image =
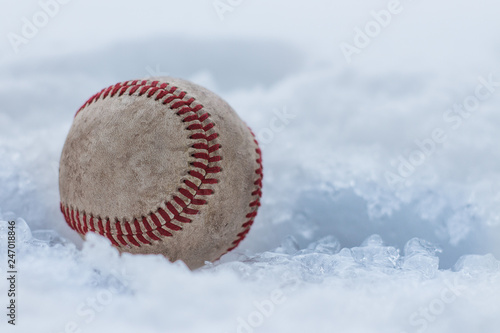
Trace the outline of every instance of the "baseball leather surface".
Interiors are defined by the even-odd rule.
[[[128,81],[111,86],[89,99],[76,114],[64,146],[60,163],[60,187],[61,209],[68,224],[82,236],[89,232],[96,232],[108,238],[119,251],[146,254],[163,254],[172,261],[181,259],[192,269],[202,266],[207,261],[213,261],[237,246],[249,231],[260,205],[263,170],[260,150],[251,131],[228,104],[212,92],[185,80],[163,77],[147,80]]]

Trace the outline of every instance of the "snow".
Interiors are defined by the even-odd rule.
[[[2,332],[281,332],[497,332],[500,285],[500,174],[499,127],[500,83],[497,2],[486,0],[462,3],[401,0],[402,11],[347,64],[339,45],[354,42],[354,29],[374,20],[371,12],[387,9],[391,1],[311,1],[237,2],[221,21],[211,1],[194,0],[179,2],[73,1],[63,4],[43,28],[15,53],[6,37],[0,43],[0,165],[0,303],[7,305],[7,221],[17,221],[18,309],[17,326],[8,325],[4,314],[0,326]],[[58,206],[58,161],[74,112],[91,94],[115,82],[157,74],[183,77],[203,85],[224,97],[253,129],[262,143],[264,156],[264,196],[257,220],[243,244],[220,260],[193,272],[180,262],[172,263],[160,256],[119,255],[104,238],[90,234],[84,242],[65,223]],[[38,1],[13,2],[2,0],[1,34],[21,33],[23,16],[30,20],[42,7]],[[465,105],[472,111],[453,112],[457,104]]]

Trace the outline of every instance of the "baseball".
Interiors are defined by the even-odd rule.
[[[59,186],[62,212],[68,225],[82,236],[91,231],[107,237],[119,251],[141,254],[162,254],[172,261],[181,260],[192,269],[202,266],[207,261],[214,261],[239,245],[249,231],[260,205],[263,173],[261,152],[251,131],[230,106],[218,96],[204,88],[184,80],[167,77],[129,81],[108,87],[90,98],[77,112],[64,145],[60,162]]]

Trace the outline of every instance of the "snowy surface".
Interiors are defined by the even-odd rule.
[[[348,63],[339,45],[353,43],[354,29],[374,20],[370,13],[387,8],[390,1],[276,1],[270,2],[242,1],[220,19],[211,1],[73,1],[61,6],[49,21],[17,54],[9,43],[9,33],[21,34],[23,16],[30,20],[41,8],[38,1],[1,1],[0,90],[0,309],[6,306],[7,221],[16,219],[18,238],[18,325],[7,325],[4,311],[0,315],[0,331],[50,333],[75,332],[385,332],[499,332],[500,250],[500,112],[500,84],[483,85],[485,81],[500,82],[499,4],[493,0],[432,2],[401,0],[402,11]],[[65,223],[58,207],[58,159],[75,110],[93,93],[115,82],[158,74],[184,77],[210,88],[225,98],[257,133],[263,146],[265,175],[263,204],[250,234],[238,248],[218,261],[191,273],[181,262],[171,263],[159,256],[119,255],[104,238],[92,235],[84,242]],[[453,105],[473,101],[478,91],[483,97],[473,112],[452,113]],[[419,164],[399,171],[402,160],[413,158]],[[426,143],[427,155],[421,155],[417,142]]]

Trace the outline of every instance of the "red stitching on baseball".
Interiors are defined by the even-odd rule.
[[[233,242],[231,247],[227,249],[224,254],[234,249],[241,243],[248,233],[252,225],[257,214],[257,208],[261,205],[260,201],[262,194],[263,167],[262,160],[262,153],[260,149],[257,141],[253,132],[249,129],[251,133],[254,138],[254,142],[257,147],[255,151],[257,153],[258,157],[256,161],[258,166],[254,173],[260,176],[253,184],[258,187],[251,193],[256,199],[249,204],[250,210],[252,211],[245,216],[251,220],[249,220],[242,224],[243,231],[238,234],[236,240]]]
[[[222,171],[220,167],[209,165],[223,159],[220,155],[209,156],[221,148],[220,144],[208,144],[220,135],[216,132],[211,134],[207,132],[215,128],[215,123],[201,124],[210,117],[206,112],[200,116],[196,113],[203,109],[202,104],[193,105],[195,98],[183,99],[188,94],[182,90],[176,95],[178,88],[165,83],[158,86],[159,81],[148,82],[135,80],[131,82],[127,81],[104,89],[90,98],[77,112],[75,116],[89,105],[107,97],[122,96],[128,91],[129,97],[139,90],[138,95],[153,98],[157,101],[161,100],[164,105],[174,102],[168,109],[176,110],[176,114],[180,116],[187,114],[181,121],[186,122],[199,121],[188,126],[187,130],[200,130],[205,133],[193,133],[189,138],[195,140],[205,139],[206,143],[193,143],[192,148],[205,151],[193,154],[194,159],[205,160],[207,164],[196,161],[191,163],[192,167],[203,170],[205,174],[191,169],[188,173],[201,181],[200,187],[186,179],[183,184],[194,190],[194,194],[184,188],[179,188],[177,193],[186,198],[186,202],[174,194],[172,202],[164,202],[172,217],[161,207],[149,214],[149,218],[154,224],[156,228],[152,228],[147,217],[142,216],[142,225],[147,231],[143,231],[137,219],[132,222],[136,230],[131,229],[132,224],[127,221],[116,221],[114,225],[117,233],[113,233],[109,219],[106,220],[106,229],[102,223],[102,219],[98,217],[98,230],[96,230],[93,220],[94,216],[89,213],[90,219],[87,226],[87,215],[84,211],[84,224],[78,217],[79,211],[61,203],[61,210],[69,226],[78,232],[84,234],[89,230],[100,234],[108,238],[116,246],[120,247],[120,243],[124,246],[141,246],[140,242],[144,244],[152,244],[143,236],[147,235],[152,240],[157,241],[161,239],[153,232],[157,231],[161,235],[169,238],[173,234],[165,229],[176,231],[183,229],[170,221],[174,220],[183,223],[191,223],[190,219],[180,214],[193,215],[199,214],[199,210],[188,207],[192,205],[205,205],[207,201],[195,198],[199,195],[208,196],[215,192],[211,189],[201,188],[206,184],[215,184],[219,180],[205,177],[211,174],[216,174]],[[181,209],[176,209],[173,203],[179,205]],[[76,210],[77,218],[73,217]],[[165,223],[161,224],[160,217]]]

